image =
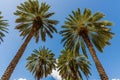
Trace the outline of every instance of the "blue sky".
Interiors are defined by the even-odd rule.
[[[51,5],[51,7],[50,11],[53,11],[57,13],[52,17],[60,21],[59,23],[56,27],[58,30],[59,32],[61,29],[61,25],[63,25],[65,18],[69,16],[67,15],[72,13],[70,12],[73,10],[77,10],[77,8],[81,8],[82,12],[85,8],[87,8],[91,9],[93,13],[97,11],[99,11],[105,14],[106,15],[104,19],[108,20],[113,22],[114,24],[111,28],[113,33],[115,33],[115,36],[110,40],[111,44],[111,46],[106,46],[103,53],[101,53],[97,51],[97,54],[110,79],[110,80],[115,79],[120,79],[120,62],[119,64],[120,58],[120,49],[119,51],[120,45],[120,15],[119,17],[120,11],[119,6],[120,0],[40,0],[40,2],[44,1]],[[16,6],[25,1],[28,1],[26,0],[0,0],[0,11],[2,11],[2,15],[4,16],[4,19],[7,19],[9,23],[9,34],[6,34],[6,38],[5,36],[4,41],[1,45],[0,43],[0,77],[1,77],[6,68],[9,64],[11,60],[14,56],[19,48],[23,42],[22,37],[19,36],[19,32],[18,31],[14,29],[17,24],[15,22],[16,16],[12,14],[14,13],[16,9]],[[63,48],[61,42],[60,44],[61,36],[58,34],[54,34],[54,38],[53,39],[47,38],[47,40],[45,43],[40,40],[39,43],[36,44],[34,38],[32,39],[22,57],[13,74],[12,75],[10,80],[18,80],[18,78],[24,78],[28,80],[34,80],[34,78],[31,73],[28,72],[25,67],[26,63],[26,58],[32,53],[33,49],[37,49],[41,46],[45,46],[50,49],[54,52],[56,56],[55,55],[56,59],[60,54],[60,52]],[[94,64],[90,56],[89,58],[92,64],[91,69],[92,75],[89,80],[99,80],[99,76],[96,69]],[[42,80],[52,80],[54,79],[49,77],[45,79]],[[89,55],[89,52],[88,53]]]

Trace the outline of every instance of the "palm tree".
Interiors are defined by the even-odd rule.
[[[8,28],[7,30],[8,23],[6,21],[8,20],[2,20],[3,16],[1,16],[1,11],[0,14],[0,45],[2,41],[3,43],[3,37],[5,37],[5,34],[3,33],[9,33],[7,32]]]
[[[91,10],[87,9],[84,10],[83,14],[81,14],[81,12],[79,8],[78,9],[77,11],[72,11],[72,15],[69,15],[68,19],[67,17],[65,23],[62,27],[64,30],[63,29],[60,33],[63,37],[62,42],[64,42],[64,46],[65,46],[70,49],[72,50],[76,50],[79,51],[79,49],[83,51],[84,54],[87,58],[86,49],[85,47],[87,46],[94,61],[97,69],[99,73],[101,80],[108,80],[108,77],[106,73],[96,54],[95,47],[101,52],[103,52],[103,48],[107,45],[110,45],[109,40],[113,37],[113,33],[110,32],[111,29],[106,26],[112,26],[112,23],[106,20],[102,20],[102,19],[105,15],[99,12],[97,12],[93,14],[92,14]]]
[[[45,76],[46,77],[50,74],[52,73],[52,69],[55,69],[56,65],[56,59],[54,57],[54,53],[53,55],[52,51],[47,48],[47,49],[44,47],[43,47],[38,50],[35,49],[33,52],[33,54],[27,58],[27,65],[26,66],[29,71],[33,73],[35,78],[38,80],[41,80],[39,79]]]
[[[49,8],[50,10],[50,5],[49,5],[45,3],[43,3],[39,4],[38,0],[29,0],[25,2],[18,6],[17,5],[17,9],[15,13],[14,14],[18,16],[19,16],[16,20],[17,23],[20,23],[16,26],[16,30],[17,29],[21,32],[20,36],[24,36],[22,37],[26,38],[24,42],[21,46],[17,53],[7,68],[4,74],[1,79],[4,80],[9,80],[10,77],[13,72],[13,71],[18,63],[26,48],[31,39],[34,37],[36,38],[36,42],[38,42],[40,36],[43,42],[44,41],[46,40],[46,36],[47,34],[50,38],[54,37],[52,35],[52,33],[57,32],[56,28],[53,26],[55,25],[59,22],[58,21],[50,19],[51,16],[54,15],[54,12],[48,12]]]
[[[58,69],[59,73],[64,80],[83,80],[82,73],[84,74],[87,79],[88,79],[89,75],[91,74],[90,71],[90,66],[89,68],[90,64],[90,63],[84,55],[76,53],[76,52],[71,51],[67,49],[65,49],[60,52],[63,53],[59,56],[58,60],[58,64],[56,65],[58,65]]]

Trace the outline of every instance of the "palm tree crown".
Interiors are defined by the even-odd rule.
[[[87,57],[88,57],[86,53],[86,47],[88,48],[93,59],[95,63],[97,69],[101,78],[101,80],[109,80],[107,74],[106,74],[104,69],[96,54],[96,52],[94,48],[95,47],[101,52],[103,52],[103,48],[107,45],[111,45],[110,44],[109,40],[113,37],[113,33],[109,31],[112,30],[107,26],[112,26],[112,23],[106,20],[102,20],[102,17],[103,19],[105,15],[99,12],[97,12],[93,14],[92,14],[91,10],[87,9],[84,10],[83,14],[81,14],[81,12],[79,8],[78,9],[77,11],[72,11],[72,15],[69,15],[69,16],[65,22],[65,24],[61,27],[65,29],[61,31],[60,34],[62,34],[63,37],[62,42],[64,42],[64,46],[69,49],[73,51],[75,50],[75,51],[79,52],[79,49],[83,51],[83,54]]]
[[[85,45],[84,40],[82,36],[82,34],[84,34],[88,35],[89,38],[95,46],[100,52],[102,52],[105,45],[110,45],[109,41],[112,37],[113,35],[114,34],[110,32],[111,29],[106,26],[112,26],[112,23],[106,20],[102,20],[102,17],[103,19],[105,15],[99,12],[97,12],[94,14],[93,15],[90,9],[85,9],[82,15],[81,12],[79,8],[78,9],[77,11],[72,11],[72,15],[69,15],[68,19],[67,17],[65,23],[65,24],[61,27],[65,29],[61,31],[60,34],[62,34],[63,37],[62,42],[64,42],[64,46],[66,46],[70,48],[70,49],[74,48],[79,49],[81,45],[81,48],[84,54],[87,56],[86,53]]]
[[[45,76],[46,78],[50,73],[51,75],[52,69],[55,69],[56,62],[56,58],[55,60],[54,55],[51,51],[51,49],[50,51],[47,47],[47,49],[44,47],[43,47],[38,50],[35,49],[33,52],[33,54],[27,58],[27,65],[26,66],[28,70],[34,74],[35,78],[37,78],[37,80],[41,80],[39,79]]]
[[[41,38],[43,42],[44,41],[46,40],[46,35],[47,35],[51,38],[53,37],[52,33],[57,32],[56,28],[54,27],[58,22],[58,21],[50,19],[51,16],[54,15],[54,12],[49,12],[47,11],[51,8],[50,7],[48,4],[44,3],[39,4],[39,1],[37,0],[29,0],[23,3],[20,4],[22,5],[17,6],[17,9],[15,13],[14,14],[19,17],[16,20],[17,23],[20,23],[16,26],[16,30],[17,29],[22,33],[19,35],[24,37],[22,38],[26,38],[24,42],[21,46],[20,48],[13,59],[12,60],[8,67],[7,68],[1,79],[4,80],[9,80],[11,75],[13,72],[15,68],[23,54],[28,44],[33,37],[35,37],[37,43],[39,40],[39,38]]]
[[[63,79],[68,80],[83,80],[82,73],[86,76],[87,80],[90,74],[91,74],[90,71],[90,63],[85,56],[84,56],[80,54],[76,54],[75,52],[71,52],[70,50],[64,49],[66,50],[62,50],[61,53],[62,53],[58,59],[58,67],[59,73]]]
[[[18,23],[20,24],[16,26],[16,29],[19,29],[20,33],[21,31],[21,36],[27,37],[26,36],[31,32],[32,28],[35,32],[36,31],[34,35],[35,39],[36,37],[36,42],[38,42],[40,36],[43,42],[44,41],[46,40],[46,34],[50,37],[52,38],[53,37],[52,34],[53,32],[57,32],[56,28],[53,26],[55,25],[59,22],[56,20],[49,19],[53,14],[54,16],[54,12],[48,12],[49,8],[50,10],[50,5],[49,5],[45,3],[43,3],[39,4],[38,0],[29,0],[23,3],[19,6],[16,7],[18,8],[14,14],[18,16],[19,16],[16,20],[17,24]]]
[[[7,30],[8,30],[7,25],[8,27],[8,23],[6,21],[8,20],[2,20],[3,16],[1,16],[1,11],[0,14],[0,43],[3,42],[3,37],[5,37],[5,34],[3,33],[8,33]]]

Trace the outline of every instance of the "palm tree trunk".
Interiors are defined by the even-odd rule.
[[[96,51],[95,51],[91,42],[89,39],[88,35],[87,35],[83,33],[82,32],[82,36],[88,48],[93,59],[95,63],[97,70],[99,73],[101,80],[108,80],[108,78],[107,74],[106,74],[104,69],[96,54]]]
[[[33,36],[35,32],[36,31],[32,30],[31,31],[27,37],[24,42],[21,46],[17,53],[7,68],[5,72],[1,78],[1,80],[10,80],[10,77],[14,70],[19,61],[25,50],[28,44]]]
[[[42,79],[38,79],[36,80],[40,80]]]
[[[74,80],[78,80],[77,72],[75,71],[74,67],[71,67],[71,68],[73,72],[73,74]]]
[[[78,78],[76,72],[72,74],[74,74],[74,79],[77,80],[78,80]]]

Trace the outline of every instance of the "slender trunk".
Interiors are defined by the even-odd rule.
[[[10,77],[14,70],[19,61],[25,50],[28,44],[33,36],[35,32],[36,31],[32,30],[31,31],[27,37],[24,42],[21,46],[17,53],[7,68],[5,72],[1,78],[1,80],[10,80]]]
[[[73,74],[74,80],[78,80],[78,78],[77,73],[73,67],[71,68],[73,72]]]
[[[38,79],[36,80],[40,80],[42,79]]]
[[[101,80],[108,80],[108,78],[107,74],[106,74],[104,69],[97,56],[92,44],[88,37],[88,35],[87,35],[83,33],[82,32],[82,36],[88,48],[93,59],[95,63],[97,70],[99,73]]]
[[[74,74],[74,80],[78,80],[78,78],[76,72],[72,73]]]

